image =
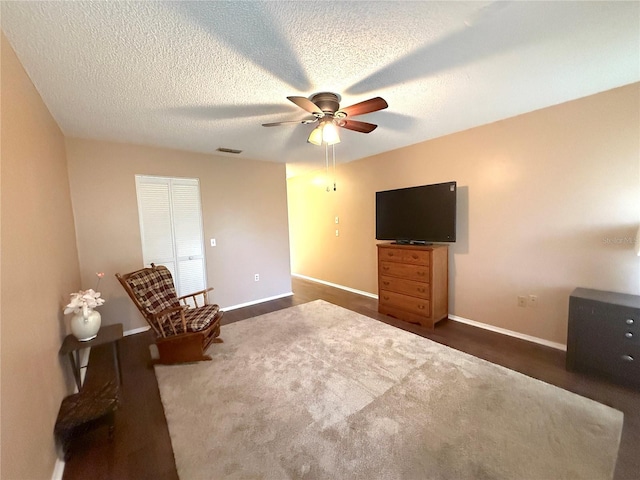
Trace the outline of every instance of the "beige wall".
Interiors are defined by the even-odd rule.
[[[70,373],[66,358],[59,358],[58,350],[67,330],[61,308],[69,301],[69,293],[79,289],[80,281],[65,152],[64,137],[26,74],[7,40],[2,34],[1,77],[1,210],[2,222],[1,245],[1,361],[2,459],[0,476],[4,479],[51,479],[55,460],[53,428],[62,397],[71,392]]]
[[[143,267],[135,184],[135,174],[200,178],[208,285],[214,287],[213,300],[223,307],[236,305],[291,292],[285,168],[284,164],[260,162],[228,157],[190,153],[165,149],[77,139],[67,139],[67,150],[80,265],[83,284],[88,288],[96,282],[95,272],[104,271],[106,275],[99,287],[107,303],[100,308],[104,324],[122,322],[126,331],[146,325],[115,277],[115,273],[125,273]],[[217,247],[209,247],[209,238],[216,238]],[[260,273],[260,282],[254,282],[254,273]]]
[[[568,297],[575,286],[640,294],[640,258],[634,255],[633,243],[640,218],[640,106],[639,84],[625,87],[339,166],[337,193],[328,193],[314,183],[314,174],[289,179],[288,185],[293,272],[377,294],[375,234],[375,191],[455,180],[459,183],[458,241],[450,247],[450,314],[554,342],[566,343]],[[538,308],[517,307],[517,295],[539,295]],[[334,218],[340,216],[340,237],[335,236]],[[384,135],[383,127],[371,135]]]

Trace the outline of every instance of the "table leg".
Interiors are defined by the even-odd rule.
[[[79,392],[81,388],[81,368],[80,363],[79,352],[75,351],[76,356],[74,356],[74,352],[70,352],[69,355],[70,360],[74,377],[78,390]]]
[[[120,359],[120,355],[119,340],[118,341],[112,342],[114,350],[114,364],[116,372],[117,380],[117,384],[120,385],[122,384],[122,376]]]

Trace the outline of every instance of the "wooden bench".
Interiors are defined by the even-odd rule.
[[[115,426],[115,413],[120,403],[118,383],[113,380],[100,385],[92,386],[87,385],[78,393],[65,397],[62,402],[54,428],[54,435],[61,446],[65,461],[70,458],[70,448],[71,440],[74,436],[103,425],[107,425],[109,438],[112,439]]]

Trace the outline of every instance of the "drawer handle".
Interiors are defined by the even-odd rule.
[[[426,289],[421,287],[416,290],[420,293],[425,293],[426,291]]]
[[[388,269],[389,271],[389,267],[387,266],[383,266],[383,270],[387,271]]]
[[[426,307],[423,305],[418,305],[418,309],[423,310],[425,310]]]
[[[387,296],[383,296],[384,301],[385,300],[389,300],[389,297]]]
[[[388,256],[393,257],[394,255],[394,253],[390,252],[388,252]]]
[[[418,259],[419,258],[418,255],[414,254],[412,254],[412,258],[414,259]]]
[[[418,276],[425,276],[426,274],[427,273],[423,271],[419,271],[418,274]]]
[[[387,281],[383,281],[383,283],[386,287],[387,286],[391,283]]]
[[[630,318],[629,318],[627,319],[626,320],[626,324],[630,325],[634,324],[634,320]]]
[[[626,338],[631,338],[633,337],[633,333],[631,332],[626,332],[625,335]]]
[[[633,356],[629,355],[623,355],[622,358],[625,361],[630,362],[634,361],[634,360]]]

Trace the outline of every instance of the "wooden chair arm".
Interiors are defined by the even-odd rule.
[[[199,306],[197,301],[196,296],[203,295],[205,306],[208,302],[208,292],[214,290],[210,286],[209,288],[199,291],[178,297],[178,301],[182,302],[185,305],[187,305],[186,299],[192,298],[196,308]]]
[[[163,322],[161,319],[174,313],[179,311],[180,313],[183,332],[186,333],[186,323],[183,306],[179,306],[171,307],[156,313],[151,313],[153,320],[157,323],[159,330],[163,337],[166,336],[162,327]],[[178,334],[172,321],[170,324],[174,334]]]

